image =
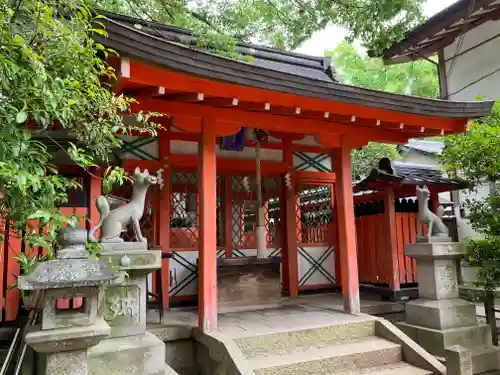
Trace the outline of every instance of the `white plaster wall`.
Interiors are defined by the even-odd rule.
[[[235,151],[221,150],[219,145],[216,145],[216,155],[220,157],[235,159],[250,160],[255,160],[255,149],[252,147],[245,147],[243,151]],[[192,155],[198,155],[198,142],[180,141],[171,141],[170,147],[173,154]],[[261,160],[281,162],[283,159],[283,154],[281,150],[261,149]]]
[[[478,96],[483,96],[489,99],[495,100],[500,97],[500,71],[457,93],[455,93],[459,90],[475,81],[479,78],[500,68],[500,35],[498,37],[456,58],[452,72],[448,79],[448,92],[451,100],[462,101],[475,101]],[[482,42],[494,37],[500,33],[500,21],[489,21],[473,29],[466,33],[461,47],[459,53],[478,45]],[[444,49],[444,54],[446,61],[456,54],[458,39],[453,43]],[[451,60],[446,63],[446,71],[450,70]]]
[[[307,280],[303,281],[300,286],[311,286],[328,285],[332,284],[332,280],[329,280],[324,274],[329,274],[331,278],[335,279],[335,251],[331,252],[326,258],[322,259],[322,256],[331,246],[313,246],[309,247],[305,246],[301,248],[310,255],[309,256],[318,264],[312,265],[310,260],[308,260],[298,251],[297,255],[298,257],[298,274],[299,282],[303,279],[306,274],[310,274]],[[310,269],[314,268],[314,270]]]
[[[306,135],[303,139],[299,140],[295,140],[292,142],[293,144],[304,145],[313,146],[322,147],[316,140],[315,136],[310,135]]]

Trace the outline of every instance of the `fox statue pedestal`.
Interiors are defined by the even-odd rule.
[[[492,346],[490,330],[488,325],[477,323],[475,304],[458,299],[457,260],[463,257],[466,253],[464,246],[458,243],[446,242],[441,237],[435,243],[432,237],[418,243],[405,245],[405,255],[416,259],[419,285],[419,299],[406,303],[406,321],[398,324],[405,333],[430,353],[441,357],[445,356],[447,348],[459,345],[471,350],[474,373],[480,373],[499,368],[500,348]]]
[[[105,287],[99,301],[100,310],[105,320],[111,328],[111,333],[110,337],[89,350],[89,375],[116,375],[120,374],[137,375],[164,375],[166,363],[165,344],[154,335],[146,331],[147,299],[147,275],[161,267],[161,250],[143,250],[138,242],[139,250],[106,250],[101,253],[101,259],[106,261],[122,272],[120,279]]]
[[[89,239],[96,242],[95,235],[100,229],[101,259],[110,264],[121,273],[120,279],[104,287],[99,299],[99,310],[112,331],[110,337],[88,351],[90,375],[163,375],[167,367],[165,344],[155,336],[146,330],[147,303],[147,275],[161,268],[161,250],[147,250],[147,243],[141,232],[139,222],[143,215],[145,199],[148,187],[156,183],[156,179],[146,170],[142,172],[136,168],[133,177],[133,192],[131,201],[110,211],[110,205],[105,196],[98,197],[96,204],[101,214],[100,223],[90,231]],[[132,227],[138,242],[124,242],[120,236],[127,227]]]

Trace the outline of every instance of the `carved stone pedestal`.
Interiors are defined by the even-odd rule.
[[[406,321],[398,324],[401,329],[427,351],[434,355],[444,357],[448,348],[456,345],[460,345],[471,350],[474,373],[479,373],[499,368],[499,348],[491,346],[491,337],[488,325],[481,325],[477,323],[475,304],[458,299],[457,261],[466,254],[465,248],[460,244],[451,242],[428,242],[424,243],[410,244],[405,245],[405,255],[416,259],[419,285],[419,299],[406,303]]]
[[[161,251],[157,250],[106,250],[101,253],[101,259],[106,260],[122,272],[120,279],[106,286],[100,298],[99,307],[104,318],[111,328],[111,336],[89,350],[89,375],[124,375],[163,375],[166,367],[165,355],[165,344],[154,335],[146,331],[147,299],[147,275],[157,269],[161,268]]]
[[[98,310],[98,287],[116,278],[116,273],[105,263],[101,261],[88,259],[88,254],[84,246],[87,232],[83,229],[66,228],[60,231],[59,240],[64,247],[56,253],[56,260],[39,263],[31,274],[18,277],[18,289],[33,292],[36,303],[41,297],[42,305],[42,317],[40,325],[31,327],[25,338],[26,343],[39,353],[40,365],[37,373],[41,375],[85,375],[89,373],[88,368],[87,349],[95,345],[110,335],[110,327],[104,320]],[[62,302],[68,302],[69,306],[64,306]]]

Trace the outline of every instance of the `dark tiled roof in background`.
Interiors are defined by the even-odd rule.
[[[252,60],[252,64],[267,69],[323,81],[335,81],[330,57],[320,57],[310,56],[242,42],[237,42],[237,52],[243,55],[250,56],[256,60]],[[140,30],[155,37],[159,37],[171,42],[179,43],[196,48],[196,38],[191,31],[184,29],[146,21],[104,11],[99,12],[105,16],[120,23]]]
[[[380,160],[378,169],[373,169],[369,176],[354,186],[355,191],[371,190],[371,183],[384,182],[400,185],[422,185],[449,186],[455,189],[465,188],[467,184],[461,180],[446,178],[441,170],[430,166],[409,163],[397,162],[391,162],[386,158]]]

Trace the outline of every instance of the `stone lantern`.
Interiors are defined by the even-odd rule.
[[[32,273],[18,278],[18,288],[23,291],[31,291],[40,299],[42,314],[41,324],[37,326],[26,335],[25,339],[26,343],[39,353],[43,353],[46,357],[44,373],[50,375],[86,375],[88,371],[87,349],[97,344],[110,334],[110,328],[100,314],[98,308],[98,289],[100,285],[116,278],[116,274],[110,266],[102,261],[88,258],[88,253],[85,248],[87,233],[86,229],[76,228],[63,228],[58,235],[58,241],[62,248],[56,254],[56,260],[39,263]],[[60,307],[61,300],[78,301],[78,306]]]

